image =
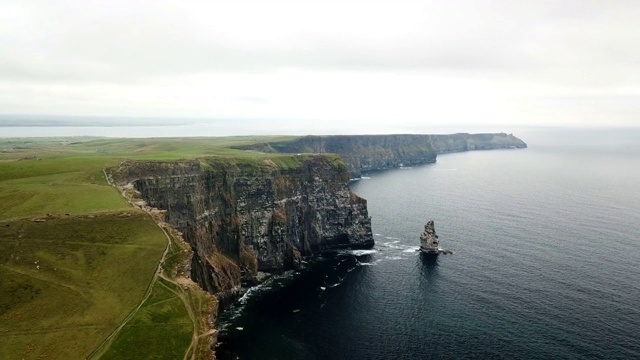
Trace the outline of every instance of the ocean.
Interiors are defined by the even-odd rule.
[[[469,358],[492,359],[640,359],[640,129],[545,129],[527,128],[514,133],[530,145],[528,149],[483,151],[438,155],[437,163],[372,173],[350,184],[353,191],[367,199],[376,244],[374,249],[332,252],[308,261],[303,270],[287,273],[249,291],[240,303],[221,315],[218,359],[450,359]],[[416,252],[425,222],[433,219],[442,247],[455,253],[432,260]]]

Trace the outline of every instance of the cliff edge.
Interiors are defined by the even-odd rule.
[[[346,168],[336,155],[279,155],[271,158],[212,158],[166,162],[128,161],[122,164],[114,177],[120,185],[131,184],[149,205],[166,211],[166,221],[182,233],[194,252],[191,265],[191,276],[202,288],[216,295],[223,304],[239,294],[242,282],[254,283],[259,271],[277,272],[298,267],[302,256],[309,256],[335,247],[371,247],[374,243],[365,200],[350,191],[348,186],[349,176]]]
[[[478,134],[460,133],[447,135],[429,135],[432,145],[438,154],[479,150],[510,149],[516,149],[527,148],[527,144],[523,141],[512,134],[500,133],[482,133]]]
[[[500,133],[472,134],[462,133],[447,135],[432,135],[406,134],[384,135],[342,135],[320,136],[306,136],[288,141],[269,142],[235,147],[237,149],[276,153],[332,153],[340,155],[347,167],[352,178],[359,178],[363,172],[388,169],[436,162],[437,154],[477,150],[508,149],[527,148],[526,143],[512,134]]]

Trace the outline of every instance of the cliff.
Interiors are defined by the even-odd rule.
[[[351,192],[348,186],[348,171],[336,155],[313,155],[287,156],[279,155],[272,158],[211,158],[196,160],[165,162],[127,161],[115,171],[114,178],[122,185],[131,183],[149,205],[166,211],[166,221],[184,234],[194,251],[190,275],[202,288],[216,295],[223,303],[237,294],[243,281],[251,283],[255,280],[258,271],[280,271],[298,267],[302,256],[307,256],[335,247],[364,247],[373,245],[370,219],[367,212],[366,201]]]
[[[424,135],[338,135],[336,136],[305,136],[292,141],[284,142],[278,142],[240,147],[244,149],[285,153],[334,153],[340,155],[347,167],[351,177],[360,177],[362,172],[394,168],[434,162],[436,158],[436,152],[433,148],[429,137]]]
[[[350,177],[360,177],[363,172],[423,164],[435,162],[437,154],[475,150],[526,148],[526,143],[511,134],[500,133],[490,134],[471,134],[461,133],[448,135],[348,135],[326,136],[306,136],[291,141],[263,143],[237,147],[238,149],[251,150],[263,152],[292,153],[334,153],[340,155],[349,170]]]
[[[500,133],[471,134],[465,133],[459,133],[448,135],[429,135],[432,145],[438,154],[456,152],[479,150],[510,149],[527,148],[526,143],[512,134]]]

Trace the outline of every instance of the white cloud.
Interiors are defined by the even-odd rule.
[[[576,1],[561,2],[497,1],[440,1],[436,2],[360,1],[323,2],[315,1],[268,2],[230,1],[114,1],[0,2],[0,113],[249,118],[282,118],[330,122],[338,129],[346,120],[385,128],[408,128],[428,122],[435,124],[569,124],[640,125],[640,25],[640,4],[636,2]]]

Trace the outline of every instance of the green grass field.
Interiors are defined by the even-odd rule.
[[[0,227],[0,314],[0,331],[1,335],[0,359],[29,359],[46,358],[69,359],[85,357],[110,333],[141,300],[166,244],[162,233],[151,218],[141,211],[124,212],[72,217],[48,218],[43,222],[35,222],[28,219],[2,223]]]
[[[200,359],[208,350],[205,341],[193,341],[193,334],[199,335],[208,330],[208,318],[217,304],[212,298],[194,286],[178,286],[174,280],[177,267],[184,258],[184,244],[174,240],[163,267],[163,277],[152,285],[151,295],[111,341],[104,342],[142,301],[167,243],[165,235],[148,213],[133,210],[114,188],[107,184],[101,169],[118,166],[123,160],[170,160],[208,157],[208,166],[227,161],[240,161],[245,167],[269,161],[282,168],[295,167],[301,161],[288,155],[262,153],[230,149],[230,146],[289,139],[284,137],[233,137],[229,138],[162,139],[110,139],[78,138],[0,139],[0,359],[82,359],[93,353],[92,358],[176,359],[193,353]]]
[[[181,300],[178,295],[174,285],[161,279],[154,288],[151,296],[136,315],[126,325],[101,359],[182,359],[191,341],[193,330],[193,324]],[[165,336],[168,332],[172,336]]]
[[[208,318],[210,319],[217,305],[215,299],[192,282],[183,280],[181,285],[174,280],[182,264],[188,259],[185,249],[188,245],[178,239],[175,230],[167,229],[172,242],[162,267],[162,275],[154,285],[150,296],[143,304],[141,308],[115,337],[98,348],[89,359],[122,359],[126,358],[139,359],[170,359],[191,358],[191,354],[197,359],[208,358],[209,346],[200,336],[209,330]],[[195,329],[196,343],[192,342]]]
[[[256,143],[291,140],[297,138],[289,136],[269,136],[261,137],[239,136],[237,137],[203,138],[167,138],[133,139],[104,138],[100,139],[84,138],[58,138],[0,139],[0,160],[7,159],[38,159],[57,157],[69,157],[90,158],[99,157],[106,158],[150,160],[168,160],[212,156],[250,156],[258,153],[232,149],[232,146],[248,145]]]

